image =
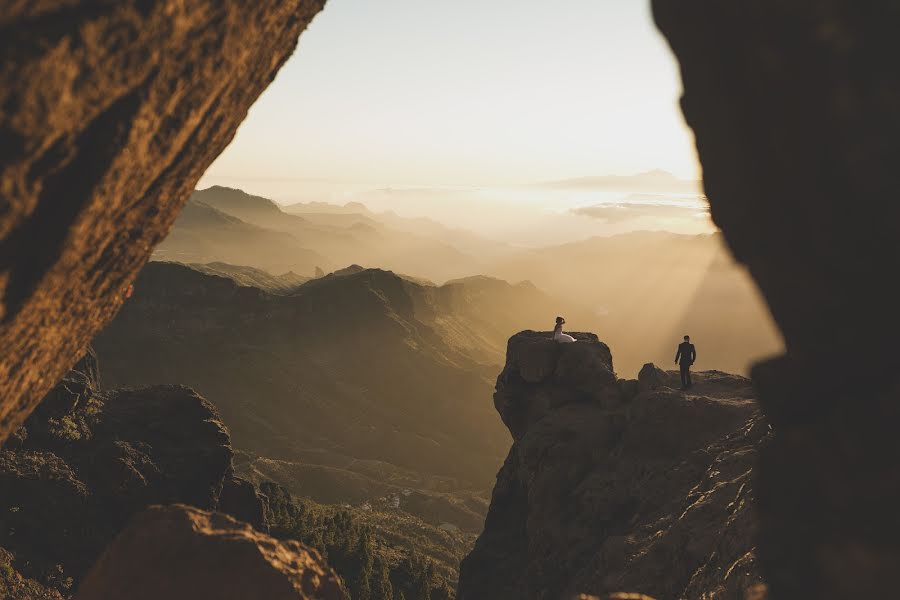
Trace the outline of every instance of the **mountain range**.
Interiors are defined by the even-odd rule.
[[[402,217],[390,212],[373,212],[360,203],[336,204],[313,202],[281,206],[268,199],[229,188],[214,187],[196,192],[171,233],[155,253],[155,259],[197,264],[226,263],[229,270],[252,267],[269,273],[254,275],[255,284],[274,292],[269,276],[297,282],[350,264],[390,270],[421,282],[442,282],[473,276],[488,276],[507,281],[529,281],[556,300],[535,327],[557,314],[564,314],[573,328],[599,331],[618,348],[618,363],[623,373],[635,373],[648,358],[663,365],[682,336],[689,333],[700,346],[700,367],[744,373],[752,360],[773,353],[781,347],[780,336],[748,276],[730,257],[719,234],[685,235],[656,230],[574,240],[564,244],[536,248],[514,247],[427,219]],[[646,176],[653,181],[669,181],[671,176],[650,173]]]
[[[194,193],[169,236],[155,251],[154,259],[194,263],[220,262],[261,268],[276,274],[290,269],[301,275],[313,275],[317,267],[327,271],[351,264],[382,268],[442,281],[484,272],[487,258],[509,254],[504,244],[494,243],[465,232],[452,230],[430,221],[418,219],[409,220],[387,214],[377,218],[360,206],[331,207],[326,210],[316,205],[295,205],[283,208],[271,200],[234,189],[216,186]]]
[[[214,398],[242,456],[236,468],[252,480],[275,479],[310,498],[332,503],[361,502],[407,491],[405,498],[417,514],[477,531],[486,508],[486,494],[509,440],[490,408],[493,378],[503,360],[508,333],[552,316],[559,304],[529,283],[513,285],[486,277],[465,278],[437,286],[386,271],[355,266],[304,283],[289,291],[257,288],[243,269],[195,267],[155,261],[147,266],[135,284],[135,294],[95,343],[109,384],[119,386],[180,382]]]

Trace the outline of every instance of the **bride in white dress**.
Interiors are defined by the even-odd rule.
[[[556,323],[553,334],[553,338],[556,342],[563,343],[570,343],[577,342],[575,338],[567,334],[563,333],[562,328],[565,323],[565,318],[558,316],[556,319]]]

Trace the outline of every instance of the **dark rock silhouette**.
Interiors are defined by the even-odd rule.
[[[896,596],[896,574],[900,566],[900,522],[896,517],[900,496],[900,438],[896,433],[900,403],[897,368],[897,341],[900,336],[900,289],[893,276],[900,271],[900,204],[895,200],[900,183],[897,142],[900,126],[894,99],[900,96],[900,74],[893,59],[900,51],[900,39],[893,33],[900,18],[900,5],[882,4],[877,11],[852,0],[806,3],[654,0],[655,17],[680,62],[684,88],[682,106],[687,122],[694,130],[712,215],[733,252],[755,278],[785,339],[787,354],[757,366],[753,373],[762,407],[776,434],[760,458],[757,487],[761,525],[759,555],[773,599],[814,598],[823,600]],[[836,356],[834,349],[853,349]]]
[[[122,304],[123,292],[164,236],[203,172],[228,143],[251,105],[294,50],[299,34],[324,4],[324,0],[276,0],[259,3],[236,3],[213,0],[128,0],[100,4],[83,0],[51,0],[39,2],[5,2],[0,10],[0,52],[5,58],[0,80],[0,288],[0,442],[13,432],[84,351],[89,342]]]
[[[88,575],[75,600],[107,600],[115,598],[134,600],[196,600],[200,598],[214,598],[222,600],[246,600],[256,598],[270,600],[344,600],[346,595],[339,579],[317,552],[294,541],[278,541],[222,513],[211,513],[182,505],[152,507],[136,516],[107,549]]]
[[[696,395],[689,396],[670,388],[678,386],[678,375],[647,366],[656,387],[637,390],[616,380],[609,348],[591,334],[573,334],[579,341],[573,344],[557,344],[545,333],[527,331],[510,338],[506,366],[496,382],[495,406],[515,439],[498,477],[484,531],[471,554],[461,564],[459,600],[510,598],[557,600],[582,592],[599,593],[622,591],[642,592],[656,598],[740,598],[761,581],[752,549],[756,526],[750,507],[753,500],[751,473],[757,450],[770,431],[758,415],[747,378],[712,372],[696,373]]]
[[[230,437],[214,406],[191,390],[181,386],[158,386],[136,389],[104,391],[99,386],[100,377],[95,355],[91,350],[35,410],[15,437],[0,452],[0,546],[12,552],[23,574],[42,581],[62,580],[53,574],[61,564],[64,576],[79,580],[108,543],[133,515],[152,504],[184,502],[201,508],[222,510],[266,530],[265,499],[247,482],[234,477]]]
[[[54,589],[49,589],[38,582],[24,577],[13,568],[15,557],[4,549],[0,548],[0,598],[11,600],[64,600],[62,595]]]
[[[639,389],[642,391],[649,391],[658,389],[658,388],[667,386],[667,373],[652,363],[648,363],[643,366],[638,375]]]

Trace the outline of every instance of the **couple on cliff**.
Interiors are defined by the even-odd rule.
[[[685,335],[684,340],[678,347],[675,359],[676,364],[679,364],[682,390],[686,390],[692,387],[690,368],[694,363],[697,355],[695,347],[690,341],[690,336]],[[563,327],[565,320],[562,316],[557,316],[555,326],[553,332],[553,339],[559,343],[570,343],[577,342],[575,338],[563,332]]]

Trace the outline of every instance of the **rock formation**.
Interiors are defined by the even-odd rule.
[[[816,3],[654,0],[655,14],[683,66],[685,116],[695,132],[712,213],[738,258],[749,266],[786,338],[788,354],[756,370],[761,403],[776,432],[759,467],[760,555],[774,598],[891,597],[900,555],[900,525],[894,516],[899,499],[896,348],[900,325],[900,291],[891,277],[900,268],[897,150],[900,79],[896,66],[898,6],[841,0]],[[5,3],[0,12],[0,43],[5,61],[0,69],[0,335],[0,440],[5,439],[63,374],[121,302],[121,292],[161,238],[202,171],[225,146],[250,105],[293,48],[297,35],[322,2],[294,0],[234,4],[210,0],[91,2],[81,0]]]
[[[487,492],[508,448],[509,437],[485,398],[490,396],[509,334],[559,309],[555,301],[532,286],[474,277],[437,286],[414,281],[388,271],[351,267],[301,285],[288,295],[268,293],[242,276],[218,277],[181,264],[150,262],[138,278],[134,296],[94,342],[104,365],[104,376],[116,386],[187,382],[214,400],[238,447],[259,457],[306,465],[307,483],[293,487],[307,497],[326,503],[358,503],[407,489]],[[472,514],[474,518],[451,522],[477,533],[485,515]],[[287,482],[264,468],[265,478]],[[385,488],[386,483],[397,483],[401,488]]]
[[[64,590],[61,581],[71,577],[77,582],[117,532],[136,514],[152,504],[185,503],[201,508],[222,510],[266,530],[265,501],[249,483],[233,476],[231,439],[214,406],[188,388],[177,386],[158,386],[138,389],[101,391],[96,360],[92,351],[56,386],[0,452],[0,546],[15,554],[14,564],[24,574]]]
[[[301,32],[325,0],[270,0],[266,2],[221,2],[217,0],[128,0],[96,3],[83,0],[49,0],[40,2],[5,2],[0,10],[0,51],[4,58],[0,71],[0,349],[0,442],[9,435],[80,356],[91,339],[119,308],[124,291],[168,229],[205,169],[226,146],[251,105],[292,52]]]
[[[133,600],[195,600],[199,598],[214,598],[218,600],[246,600],[256,598],[270,600],[344,600],[346,596],[337,575],[327,567],[318,552],[293,541],[278,541],[222,513],[211,513],[182,505],[153,507],[135,517],[107,549],[85,580],[75,600],[108,600],[122,598]]]
[[[696,386],[689,396],[674,390],[679,377],[650,365],[647,369],[660,380],[654,389],[635,390],[616,381],[610,349],[591,334],[575,334],[578,344],[556,344],[547,333],[523,332],[510,339],[506,365],[497,382],[495,405],[515,441],[498,477],[485,529],[473,552],[462,563],[459,600],[513,598],[554,600],[582,593],[640,592],[659,599],[743,598],[760,580],[752,546],[757,523],[749,507],[753,500],[751,472],[758,448],[770,430],[757,413],[748,379],[717,372],[696,373]]]
[[[896,435],[900,398],[896,365],[900,332],[900,290],[893,275],[900,271],[900,219],[898,154],[900,78],[894,59],[900,51],[900,39],[895,34],[900,8],[895,2],[872,6],[851,0],[830,0],[819,3],[653,0],[655,17],[681,64],[684,88],[683,111],[695,134],[712,215],[738,260],[746,264],[759,286],[785,338],[787,355],[758,366],[753,374],[762,407],[776,434],[759,461],[757,490],[761,525],[758,554],[774,599],[894,597],[900,558],[900,522],[896,517],[900,496],[900,438]]]
[[[36,581],[24,577],[13,568],[12,564],[16,558],[4,549],[0,548],[0,598],[7,600],[63,600],[63,596],[55,590],[47,588]]]

